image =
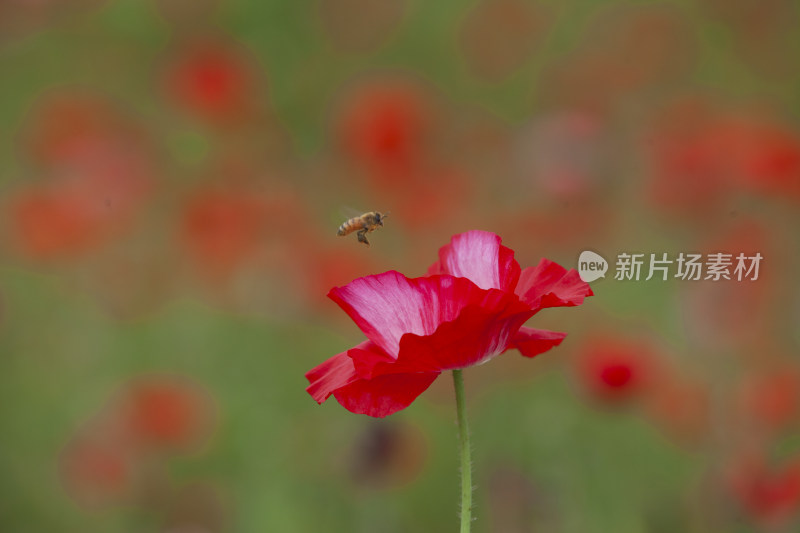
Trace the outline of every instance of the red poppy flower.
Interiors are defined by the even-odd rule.
[[[720,122],[719,126],[726,134],[729,140],[730,150],[726,154],[733,162],[737,176],[745,188],[766,194],[797,199],[800,198],[800,131],[767,116],[733,117],[729,120]]]
[[[9,197],[8,213],[15,242],[23,255],[36,260],[53,260],[75,258],[109,243],[115,238],[129,229],[144,205],[150,190],[150,178],[136,169],[136,161],[131,159],[102,161],[98,158],[92,161],[84,161],[80,168],[82,173],[47,183],[37,183],[21,188]],[[129,167],[122,168],[127,162]]]
[[[426,137],[430,134],[435,122],[435,114],[432,109],[435,104],[422,89],[409,83],[387,81],[368,86],[353,94],[342,115],[340,128],[345,150],[357,164],[363,166],[374,178],[393,180],[408,173],[427,153],[424,149]]]
[[[521,270],[511,249],[502,246],[500,237],[490,232],[472,231],[452,237],[450,244],[440,248],[439,260],[432,265],[426,277],[408,278],[395,271],[359,278],[345,286],[332,289],[328,294],[356,323],[368,340],[329,359],[306,374],[310,384],[307,390],[318,403],[323,403],[332,393],[347,410],[376,417],[383,417],[405,408],[444,371],[480,364],[510,348],[517,348],[524,356],[533,357],[561,343],[566,334],[523,327],[528,319],[543,308],[578,305],[593,292],[575,272],[543,258],[538,266]]]
[[[201,385],[178,376],[164,375],[141,377],[126,385],[119,395],[114,396],[95,417],[77,431],[63,449],[59,462],[63,483],[70,494],[79,504],[89,507],[99,507],[122,503],[133,503],[149,492],[165,488],[168,482],[162,469],[152,467],[173,454],[195,452],[207,443],[216,423],[216,409],[212,398]]]
[[[741,385],[740,398],[742,413],[747,420],[758,429],[775,431],[783,429],[797,422],[800,411],[800,371],[793,367],[781,366],[761,374],[748,375]]]
[[[153,149],[146,133],[124,108],[104,96],[77,89],[54,91],[37,100],[23,129],[22,149],[28,156],[36,172],[36,181],[22,187],[10,195],[6,211],[9,217],[8,225],[15,243],[24,255],[37,260],[54,260],[75,258],[110,243],[130,228],[151,195],[155,186],[156,168]]]
[[[214,123],[223,123],[248,116],[258,90],[257,72],[246,52],[236,45],[209,36],[182,45],[173,61],[167,67],[165,89],[173,104],[192,116]]]
[[[577,361],[576,372],[581,384],[591,398],[609,404],[623,403],[632,399],[645,391],[655,372],[656,362],[651,349],[644,343],[629,340],[621,341],[608,338],[596,338],[591,340],[583,350]]]
[[[762,456],[747,456],[730,468],[728,480],[732,492],[743,508],[756,522],[777,528],[792,519],[800,508],[800,461],[791,460],[779,465],[770,465]]]
[[[213,429],[215,414],[212,400],[200,386],[190,382],[166,376],[156,376],[130,384],[118,412],[123,418],[130,433],[129,440],[149,449],[170,450],[191,450],[205,443]]]
[[[21,190],[10,199],[9,216],[16,230],[14,238],[19,248],[25,256],[41,260],[65,258],[88,250],[101,241],[106,229],[95,225],[95,220],[85,203],[79,199],[48,188],[31,188]]]
[[[100,427],[91,426],[85,429],[70,442],[62,451],[59,462],[60,471],[65,488],[73,499],[85,508],[97,508],[128,500],[132,492],[134,479],[136,475],[130,447],[121,444],[108,435],[108,424],[100,424]]]

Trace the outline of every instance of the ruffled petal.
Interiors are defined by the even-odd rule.
[[[452,321],[443,322],[433,333],[426,335],[406,334],[402,336],[399,347],[399,354],[396,359],[374,348],[349,350],[348,354],[353,360],[355,370],[361,378],[370,379],[379,375],[393,373],[435,372],[456,368],[462,368],[480,363],[505,350],[513,336],[525,321],[534,313],[513,294],[493,290],[485,292],[485,297],[477,303],[465,306]]]
[[[522,271],[515,292],[521,300],[528,304],[536,311],[544,308],[566,306],[576,306],[581,304],[585,297],[593,295],[590,285],[582,281],[577,271],[573,269],[568,270],[556,263],[543,258],[536,267],[528,267]]]
[[[334,396],[343,407],[352,412],[381,418],[390,415],[407,407],[423,392],[429,387],[439,374],[437,371],[426,373],[406,373],[381,375],[369,380],[360,379],[334,391]]]
[[[349,349],[330,358],[309,371],[305,375],[310,384],[306,390],[319,404],[323,403],[335,390],[360,379],[355,369],[352,358],[348,356]],[[358,345],[355,349],[364,349],[371,343],[367,341]]]
[[[526,327],[521,327],[514,337],[512,342],[509,348],[515,348],[519,350],[523,356],[532,358],[553,348],[559,345],[567,335],[566,333],[535,329]]]
[[[441,323],[455,319],[464,307],[471,304],[482,305],[484,301],[502,297],[502,291],[483,291],[468,279],[442,275],[409,279],[395,271],[359,278],[345,286],[332,289],[328,295],[350,316],[367,337],[386,353],[396,358],[399,351],[400,338],[407,333],[426,335],[433,333]]]
[[[411,334],[404,336],[401,342],[400,355],[397,362],[400,365],[412,366],[419,369],[436,370],[448,370],[462,368],[483,363],[506,350],[514,335],[525,321],[533,314],[527,307],[520,303],[515,312],[501,311],[492,311],[477,307],[467,307],[456,320],[442,324],[432,335],[423,337]],[[387,365],[377,365],[377,370]]]
[[[450,243],[439,249],[439,260],[429,268],[428,275],[443,274],[468,278],[479,287],[483,289],[497,289],[512,292],[516,285],[520,275],[520,266],[514,258],[514,251],[501,245],[501,238],[493,233],[484,231],[474,230],[453,236]]]

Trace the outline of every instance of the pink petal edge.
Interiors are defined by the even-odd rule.
[[[348,355],[348,351],[340,353],[326,360],[306,373],[305,376],[310,383],[306,390],[318,404],[325,402],[330,395],[337,389],[347,385],[359,379],[360,379],[355,370],[352,359]],[[369,340],[358,345],[356,348],[361,348],[370,343]]]
[[[514,258],[514,251],[501,245],[502,239],[497,235],[490,232],[478,230],[473,230],[452,236],[450,243],[439,249],[439,260],[428,269],[428,275],[445,274],[469,279],[479,287],[483,289],[498,289],[510,292],[514,290],[520,275],[520,266]]]

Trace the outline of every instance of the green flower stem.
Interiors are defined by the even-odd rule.
[[[472,502],[472,488],[471,453],[470,438],[466,412],[463,378],[461,369],[453,370],[453,377],[455,389],[459,432],[461,463],[461,517],[460,533],[469,533],[471,526]]]

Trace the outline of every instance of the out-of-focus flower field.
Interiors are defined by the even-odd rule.
[[[800,5],[791,0],[722,0],[631,2],[488,0],[422,2],[406,0],[0,0],[0,530],[10,532],[359,532],[455,531],[458,512],[458,459],[452,384],[441,378],[408,409],[382,420],[350,414],[333,400],[319,407],[307,393],[304,372],[364,338],[326,293],[358,277],[394,269],[410,276],[423,275],[453,234],[476,228],[496,232],[525,267],[546,257],[575,269],[581,250],[596,250],[612,263],[607,277],[592,284],[595,295],[575,311],[554,310],[531,325],[570,333],[562,346],[529,362],[514,351],[464,372],[474,446],[475,532],[653,533],[792,532],[800,527]],[[614,280],[614,258],[621,253],[761,253],[758,280]],[[352,210],[392,212],[368,247],[334,233]]]

